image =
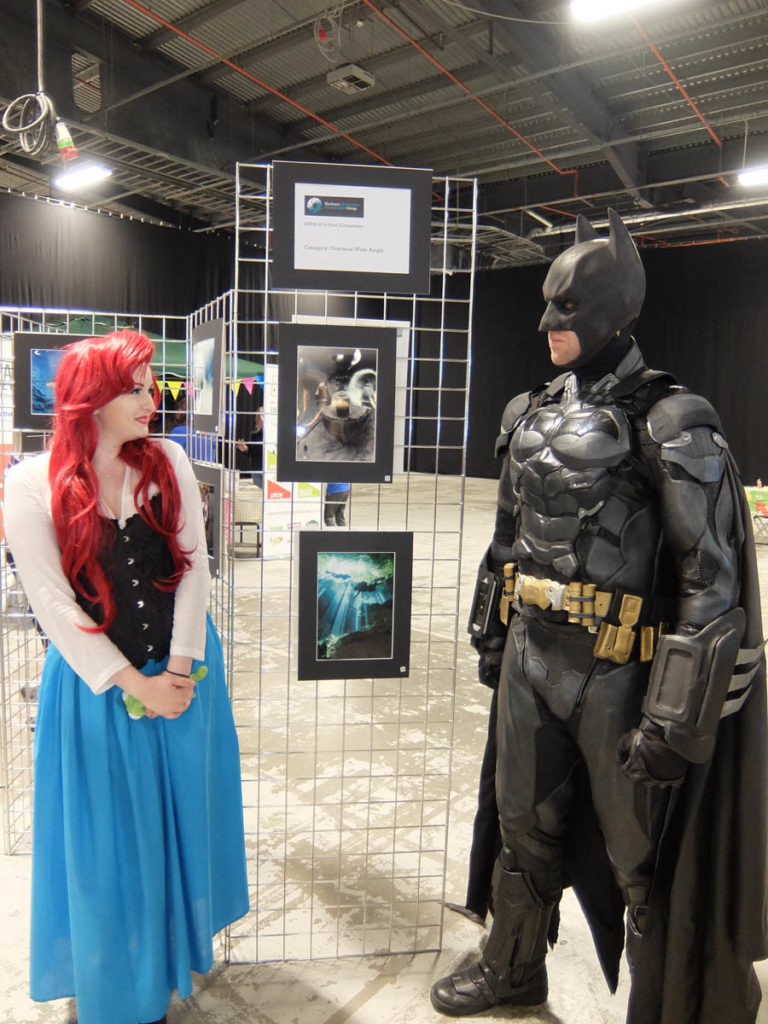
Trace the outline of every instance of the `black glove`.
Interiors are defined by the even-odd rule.
[[[492,651],[485,654],[481,654],[478,663],[478,677],[480,682],[493,689],[498,688],[500,677],[500,669],[503,656],[503,651]]]
[[[687,761],[671,749],[666,741],[662,727],[649,719],[643,719],[639,729],[634,729],[620,738],[617,747],[617,756],[625,775],[632,780],[666,785],[677,786],[683,782],[686,773]]]
[[[478,664],[478,677],[480,682],[492,689],[497,689],[499,684],[500,670],[505,642],[505,637],[499,636],[487,636],[480,639],[473,638],[471,642],[478,652],[479,659]]]

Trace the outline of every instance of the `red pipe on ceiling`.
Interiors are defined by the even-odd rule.
[[[164,19],[151,10],[135,0],[123,0],[123,1],[164,27],[179,36],[239,74],[245,77],[348,141],[383,164],[391,166],[391,162],[347,133],[262,80],[248,71]]]
[[[370,0],[362,0],[375,14],[426,58],[455,84],[461,88],[470,98],[502,125],[527,147],[543,160],[548,166],[561,175],[574,175],[574,194],[578,193],[578,170],[563,170],[547,157],[533,144],[487,103],[472,92],[472,90],[458,78],[405,31],[401,28]]]
[[[712,128],[674,72],[637,19],[633,17],[631,19],[636,29],[645,42],[647,42],[651,51],[665,70],[669,77],[686,100],[689,105],[717,145],[722,148],[722,142]]]
[[[706,130],[720,149],[722,150],[722,142],[670,66],[653,42],[645,30],[636,18],[631,17],[632,22],[643,40],[648,43],[650,50],[662,66],[673,83],[683,96],[690,107],[704,126]],[[727,189],[731,184],[720,174],[718,178]]]

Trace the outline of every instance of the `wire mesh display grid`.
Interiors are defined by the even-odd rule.
[[[262,524],[259,555],[232,558],[232,694],[241,745],[251,911],[230,929],[229,958],[238,962],[354,956],[435,950],[441,945],[453,720],[472,312],[474,247],[458,255],[452,243],[458,224],[462,239],[475,232],[475,182],[435,178],[432,217],[432,287],[430,296],[290,291],[271,288],[271,167],[240,164],[237,177],[236,266],[233,353],[264,367],[260,394],[242,405],[263,421],[262,488],[256,487],[240,472],[234,487]],[[277,432],[275,325],[304,321],[345,325],[396,324],[405,346],[398,351],[395,421],[395,470],[391,484],[351,484],[345,524],[352,531],[409,531],[414,535],[409,677],[298,680],[298,539],[302,530],[339,529],[324,525],[324,488],[313,481],[285,483],[276,478],[272,440]]]
[[[38,692],[45,650],[45,642],[14,570],[12,555],[6,543],[0,519],[1,552],[0,579],[0,782],[2,786],[2,825],[4,853],[25,853],[31,850],[33,764],[33,748]],[[2,306],[0,312],[0,481],[11,461],[30,453],[44,450],[48,437],[47,431],[14,431],[14,384],[13,335],[17,332],[38,332],[42,335],[70,334],[86,337],[122,328],[132,328],[150,335],[155,341],[157,372],[167,362],[166,345],[183,343],[187,336],[187,317]],[[169,424],[166,402],[171,393],[164,385],[157,427],[163,432]]]

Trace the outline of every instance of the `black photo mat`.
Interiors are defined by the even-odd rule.
[[[90,336],[86,334],[50,334],[39,332],[15,332],[13,338],[14,372],[13,395],[13,429],[44,431],[51,430],[54,405],[54,389],[53,384],[65,346]]]
[[[393,465],[395,389],[395,368],[397,333],[394,328],[316,324],[281,324],[278,329],[277,347],[278,365],[277,479],[283,481],[391,483]]]
[[[220,467],[210,467],[193,461],[192,465],[198,484],[203,510],[209,569],[214,578],[221,570],[222,534],[223,525],[222,512],[223,507],[222,496],[222,471]]]
[[[190,380],[192,387],[192,413],[194,430],[211,433],[217,431],[219,422],[222,367],[224,344],[224,320],[220,318],[196,325],[191,332],[189,348],[190,370]]]
[[[404,678],[409,674],[413,544],[413,534],[409,532],[358,531],[339,533],[320,531],[301,531],[299,537],[298,680],[310,680],[397,677]]]
[[[289,288],[415,294],[430,294],[430,255],[432,170],[422,169],[274,161],[272,181],[274,234],[270,280],[274,288]]]

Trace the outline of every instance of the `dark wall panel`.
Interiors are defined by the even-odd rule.
[[[763,240],[651,253],[644,257],[648,280],[648,298],[637,330],[648,364],[672,371],[679,382],[709,398],[720,414],[725,432],[746,484],[768,476],[768,450],[765,439],[768,378],[768,246]]]
[[[635,332],[649,366],[674,372],[679,382],[709,398],[721,414],[724,430],[746,482],[768,478],[768,454],[764,437],[766,425],[765,398],[768,388],[768,242],[756,241],[642,253],[648,280],[647,299]],[[481,273],[476,278],[476,288],[468,462],[468,475],[495,477],[499,469],[492,452],[503,408],[510,397],[556,375],[549,361],[545,337],[536,330],[544,305],[540,290],[547,268],[543,266]]]
[[[8,194],[0,195],[0,304],[118,312],[176,315],[188,313],[232,287],[234,248],[230,239],[204,236],[51,204]]]
[[[204,236],[81,211],[6,194],[0,196],[0,304],[178,316],[186,314],[233,286],[233,244],[230,239]],[[643,253],[649,283],[646,302],[636,333],[649,365],[674,372],[680,382],[708,397],[720,413],[726,434],[746,482],[768,478],[768,456],[764,439],[768,362],[765,340],[768,332],[768,242],[756,241]],[[536,330],[544,307],[541,291],[546,266],[478,273],[476,283],[467,473],[474,476],[496,477],[499,468],[492,454],[501,414],[510,397],[556,375],[549,361],[545,337]],[[414,378],[415,449],[413,469],[433,470],[435,438],[427,436],[438,414],[429,407],[433,394],[429,379],[434,335],[428,309],[417,326],[418,359]],[[454,473],[460,470],[452,437],[444,437],[439,469]],[[444,408],[441,415],[453,416],[457,410]],[[365,315],[376,316],[375,302]]]
[[[502,413],[508,400],[523,391],[527,391],[540,381],[551,379],[553,373],[544,336],[538,333],[538,324],[544,309],[541,293],[541,285],[546,274],[546,265],[525,268],[482,272],[476,275],[473,331],[467,471],[469,476],[496,477],[500,469],[493,453]]]

